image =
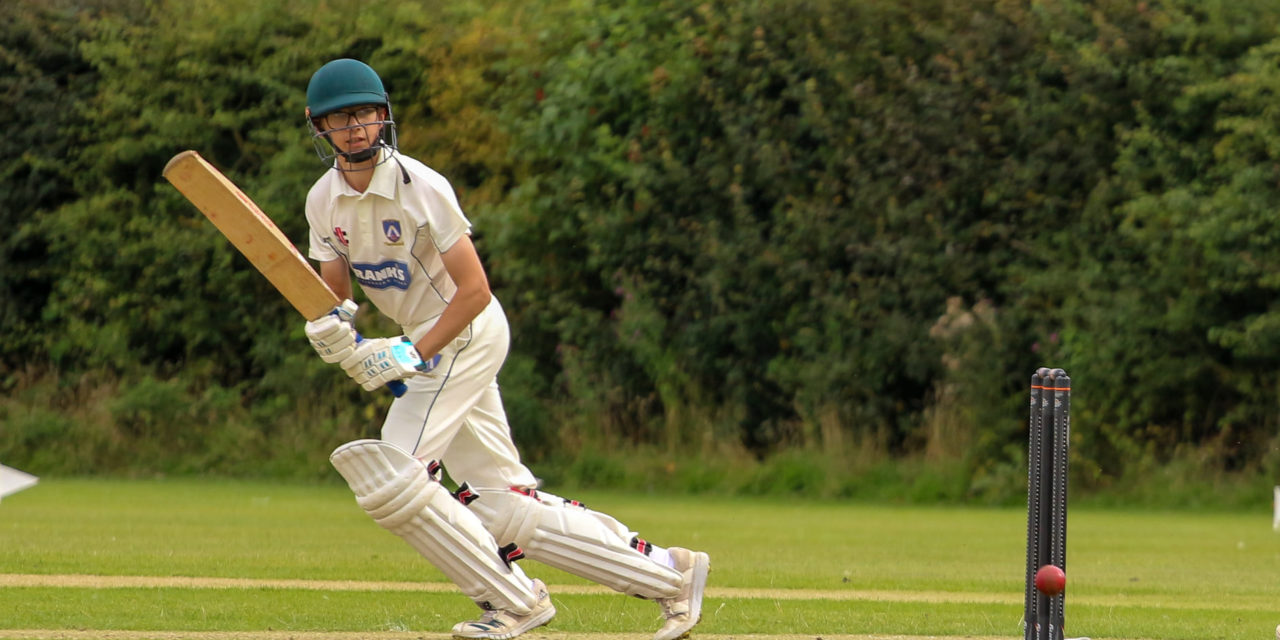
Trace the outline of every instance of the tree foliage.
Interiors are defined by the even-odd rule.
[[[561,446],[632,444],[708,452],[737,448],[762,456],[791,447],[837,455],[862,446],[900,457],[957,447],[974,490],[999,481],[1020,453],[1026,376],[1040,364],[1066,367],[1078,383],[1077,469],[1097,487],[1117,480],[1134,460],[1158,461],[1184,447],[1202,447],[1218,469],[1280,468],[1275,452],[1280,326],[1274,216],[1280,149],[1275,113],[1278,12],[1267,3],[1177,0],[1164,3],[970,0],[749,2],[611,1],[371,4],[352,0],[46,3],[23,0],[0,7],[5,111],[13,113],[1,213],[10,232],[0,239],[2,359],[10,390],[25,384],[15,372],[51,365],[69,381],[87,375],[185,397],[218,388],[207,407],[222,420],[271,422],[324,393],[339,406],[364,399],[313,359],[303,358],[296,318],[279,297],[159,175],[166,160],[181,149],[197,148],[249,192],[294,239],[303,239],[302,196],[319,173],[301,115],[308,74],[329,58],[356,56],[378,68],[392,95],[403,148],[451,177],[472,217],[493,284],[513,320],[513,353],[504,380],[516,430],[535,459]],[[165,430],[140,400],[107,421]],[[336,418],[371,426],[377,417],[342,408]],[[254,410],[248,417],[227,409],[227,396]],[[280,426],[263,441],[292,437]]]

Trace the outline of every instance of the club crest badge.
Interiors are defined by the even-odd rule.
[[[390,219],[382,220],[382,225],[387,245],[399,245],[403,244],[402,239],[402,232],[400,220]]]

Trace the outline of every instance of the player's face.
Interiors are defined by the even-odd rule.
[[[384,118],[384,108],[376,105],[362,105],[333,112],[316,119],[317,126],[322,132],[326,132],[334,145],[343,153],[355,153],[368,149],[378,138],[383,126],[381,123]]]

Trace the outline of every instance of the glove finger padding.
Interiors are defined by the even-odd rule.
[[[306,322],[305,332],[313,347],[324,361],[330,363],[342,362],[351,356],[357,342],[355,330],[350,324],[333,315],[327,315],[317,320]]]
[[[350,356],[340,364],[351,378],[365,389],[371,391],[391,381],[431,371],[439,361],[438,355],[428,362],[424,362],[411,341],[405,335],[393,338],[367,339],[356,345]]]

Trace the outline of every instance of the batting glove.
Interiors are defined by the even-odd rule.
[[[351,355],[340,364],[352,379],[366,390],[372,391],[391,381],[432,372],[441,360],[439,353],[428,361],[423,360],[411,341],[405,335],[393,338],[365,339],[356,345]]]
[[[330,363],[340,363],[351,356],[359,339],[354,328],[354,317],[358,308],[352,300],[345,300],[342,304],[334,308],[330,313],[319,319],[307,322],[305,326],[305,332],[313,347],[324,361]]]

